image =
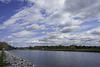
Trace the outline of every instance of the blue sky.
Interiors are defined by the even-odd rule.
[[[98,46],[100,46],[100,8],[99,3],[100,5],[100,1],[96,0],[74,0],[76,1],[72,0],[0,0],[0,41],[4,41],[8,43],[13,46],[20,47],[29,46],[48,45],[70,45],[74,44],[79,45]]]

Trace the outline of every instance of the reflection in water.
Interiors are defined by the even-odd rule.
[[[32,50],[12,50],[8,52],[14,53],[14,54],[19,56],[33,63],[39,67],[100,67],[100,63],[98,62],[100,62],[100,58],[98,57],[100,57],[100,53],[96,53],[82,52],[74,52],[60,51],[46,51]]]

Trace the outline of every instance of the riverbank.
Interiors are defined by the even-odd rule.
[[[51,51],[37,50],[9,50],[9,52],[14,53],[14,54],[22,57],[29,60],[29,61],[33,62],[37,65],[39,66],[37,67],[100,67],[100,60],[99,56],[100,58],[100,53],[92,52],[80,52],[66,51]]]
[[[67,46],[61,45],[57,45],[59,46],[37,46],[31,47],[33,46],[25,47],[19,47],[15,49],[26,50],[41,50],[54,51],[71,51],[84,52],[100,52],[100,46],[83,46],[79,45],[81,46],[73,45]]]
[[[38,50],[51,51],[67,51],[80,52],[100,52],[100,49],[28,49],[31,50]]]
[[[5,57],[4,58],[4,62],[9,63],[10,63],[10,65],[5,67],[38,67],[36,65],[32,64],[32,63],[25,60],[24,59],[12,54],[13,53],[7,52],[9,51],[4,51]]]

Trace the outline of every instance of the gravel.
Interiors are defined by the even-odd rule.
[[[4,61],[11,64],[10,66],[5,66],[8,67],[38,67],[36,65],[32,64],[32,63],[25,60],[24,59],[12,54],[13,53],[7,52],[9,51],[4,51],[5,55]]]

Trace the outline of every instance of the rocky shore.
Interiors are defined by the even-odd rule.
[[[11,64],[9,65],[11,66],[5,66],[8,67],[37,67],[37,66],[25,60],[24,59],[12,54],[12,53],[7,52],[9,51],[4,51],[5,55],[4,61]]]

